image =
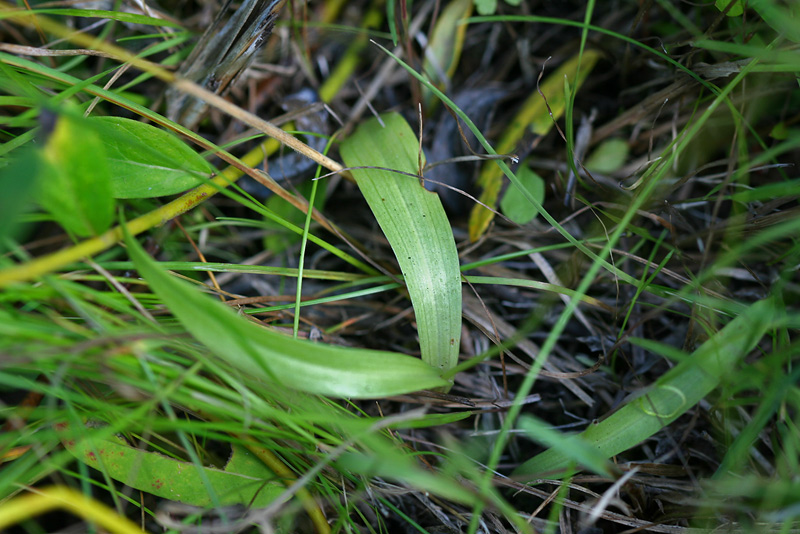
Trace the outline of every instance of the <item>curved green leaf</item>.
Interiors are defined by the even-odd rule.
[[[359,126],[355,133],[342,143],[340,151],[343,159],[349,167],[381,167],[355,169],[351,171],[394,252],[405,280],[414,309],[423,361],[446,372],[457,364],[460,343],[461,323],[461,282],[458,255],[450,225],[438,195],[425,189],[417,179],[419,146],[416,136],[401,115],[392,113],[380,116],[385,126],[376,119],[372,119]]]
[[[591,424],[588,429],[571,439],[579,440],[605,458],[610,458],[644,441],[693,407],[716,387],[723,376],[730,371],[739,359],[747,355],[772,325],[774,301],[769,299],[756,302],[663,376],[642,396],[632,399],[606,419],[596,424]],[[517,468],[514,474],[526,476],[531,479],[561,471],[571,463],[578,463],[581,459],[567,453],[565,447],[550,449],[532,458]]]
[[[438,376],[437,370],[416,358],[396,353],[334,346],[292,338],[273,330],[261,327],[236,314],[233,310],[210,298],[184,282],[175,279],[159,268],[146,254],[135,240],[126,235],[126,241],[131,259],[154,291],[192,335],[231,365],[248,374],[289,388],[337,397],[376,398],[443,386],[447,383]]]
[[[111,186],[115,198],[150,198],[180,193],[207,181],[215,171],[212,165],[173,134],[149,124],[120,117],[94,117],[89,119],[102,134],[101,138],[104,145],[108,163],[112,173]]]

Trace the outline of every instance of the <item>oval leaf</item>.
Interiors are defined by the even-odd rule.
[[[461,329],[461,280],[457,250],[450,225],[438,195],[425,189],[414,175],[418,172],[418,140],[407,123],[398,113],[381,115],[384,126],[375,118],[363,124],[342,144],[340,152],[348,167],[374,166],[383,168],[352,169],[352,173],[395,254],[404,278],[414,308],[421,348],[422,360],[446,372],[457,364]]]
[[[624,139],[612,138],[601,143],[590,155],[586,160],[584,165],[589,171],[607,174],[618,171],[625,163],[627,159],[629,151],[629,145]]]
[[[502,211],[509,219],[518,224],[525,224],[533,220],[538,214],[538,208],[531,203],[519,190],[516,185],[510,184],[503,196],[500,205]],[[523,164],[517,171],[516,175],[522,186],[541,204],[544,202],[545,190],[544,180],[536,173],[527,166]]]
[[[483,15],[493,15],[497,8],[497,0],[474,0],[475,5],[477,9],[478,14]]]
[[[94,117],[89,120],[102,132],[102,138],[112,174],[111,187],[115,198],[150,198],[180,193],[207,181],[215,171],[212,165],[178,138],[167,131],[145,123],[118,117]]]
[[[65,114],[59,117],[43,151],[43,159],[38,178],[38,202],[66,229],[82,237],[100,234],[109,228],[113,220],[114,203],[110,185],[110,169],[106,160],[104,146],[98,133],[86,119]]]
[[[239,316],[231,309],[201,293],[186,283],[175,279],[159,268],[146,254],[138,243],[127,234],[126,241],[131,259],[154,291],[192,335],[231,365],[252,376],[298,390],[337,397],[372,398],[402,394],[423,389],[441,387],[447,383],[438,376],[437,370],[416,358],[396,353],[333,346],[288,337],[275,331],[261,327]]]

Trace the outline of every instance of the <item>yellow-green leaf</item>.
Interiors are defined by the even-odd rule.
[[[457,67],[463,46],[467,25],[460,22],[470,16],[473,4],[472,0],[453,0],[443,9],[430,38],[425,54],[425,60],[423,64],[423,70],[430,80],[439,86],[453,75]]]
[[[62,423],[59,428],[63,438],[62,442],[70,453],[83,463],[102,471],[115,480],[129,487],[160,497],[194,506],[207,507],[216,504],[211,496],[216,496],[216,503],[223,505],[237,504],[256,507],[266,506],[285,491],[285,487],[269,469],[248,450],[238,445],[233,445],[231,456],[223,469],[196,465],[157,453],[134,448],[115,436],[105,439],[97,438],[87,431],[81,439],[75,439],[68,431],[69,427]]]
[[[110,171],[101,137],[88,120],[65,114],[58,118],[55,127],[42,152],[42,163],[39,167],[38,184],[38,202],[66,229],[81,237],[100,234],[109,228],[113,220],[114,201],[112,197],[110,183]]]
[[[534,91],[524,104],[513,121],[506,129],[496,148],[497,153],[512,153],[528,128],[534,133],[541,136],[547,134],[553,126],[553,121],[559,119],[564,112],[566,103],[564,92],[565,82],[577,91],[593,68],[600,56],[599,52],[592,50],[585,50],[582,55],[576,55],[551,74],[540,84],[540,90],[547,99],[547,104],[538,91]],[[478,180],[478,184],[483,190],[479,201],[495,209],[502,184],[502,169],[494,162],[490,161],[485,163]],[[469,223],[470,240],[475,241],[485,232],[495,213],[476,203],[471,213]],[[548,104],[553,116],[548,110]]]

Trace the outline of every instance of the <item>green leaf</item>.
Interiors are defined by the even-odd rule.
[[[66,229],[81,237],[100,234],[109,228],[113,220],[114,203],[110,185],[110,169],[107,163],[104,147],[99,134],[86,119],[64,114],[59,117],[43,151],[43,158],[38,177],[38,202]]]
[[[479,14],[482,15],[492,15],[496,12],[497,8],[497,0],[474,0],[474,3]],[[504,0],[506,4],[517,7],[521,4],[521,0]]]
[[[497,8],[497,0],[474,0],[475,7],[479,15],[490,15],[494,14]]]
[[[380,116],[385,126],[376,118],[363,123],[342,145],[340,151],[347,167],[371,166],[380,168],[360,168],[351,171],[394,252],[401,269],[415,312],[422,357],[425,362],[445,372],[456,365],[460,343],[461,323],[461,282],[458,255],[450,224],[437,194],[426,190],[417,179],[419,146],[416,136],[401,115],[393,113]]]
[[[790,131],[786,122],[784,121],[780,121],[774,125],[769,134],[769,136],[774,139],[782,141],[788,139]]]
[[[398,480],[424,491],[461,503],[473,504],[481,500],[475,490],[464,484],[456,477],[444,476],[420,466],[414,455],[410,455],[395,443],[376,433],[362,436],[360,440],[366,450],[365,452],[346,452],[336,460],[335,466],[343,472],[355,473],[368,477],[378,477]]]
[[[784,181],[768,184],[750,189],[746,189],[729,196],[731,200],[737,202],[742,202],[765,201],[783,197],[796,196],[800,196],[800,178],[794,180]]]
[[[20,177],[35,177],[39,175],[44,164],[40,151],[28,146],[14,152],[10,160],[0,164],[0,191],[4,192],[0,196],[0,252],[4,251],[7,237],[15,238],[20,229],[19,217],[27,208],[32,196],[35,183],[33,179],[20,179]]]
[[[139,271],[156,293],[191,334],[229,364],[243,372],[260,379],[294,389],[337,397],[372,398],[388,396],[444,386],[446,382],[438,376],[437,370],[416,358],[396,353],[332,346],[289,337],[270,329],[261,327],[236,314],[233,310],[203,294],[186,283],[175,279],[162,270],[147,255],[135,240],[125,236],[130,256]]]
[[[395,4],[395,0],[387,0],[386,5],[386,16],[388,23],[390,32],[394,46],[396,46],[398,42],[398,35],[395,12],[396,12]]]
[[[738,16],[742,15],[743,11],[743,6],[744,4],[742,0],[716,0],[715,3],[716,8],[721,12],[724,12],[728,5],[732,3],[735,4],[727,11],[726,15],[730,17]]]
[[[774,301],[768,300],[757,301],[697,349],[690,357],[686,357],[677,365],[659,379],[641,396],[631,400],[603,421],[592,425],[576,437],[604,458],[609,458],[639,444],[675,420],[698,403],[718,385],[721,378],[731,371],[738,361],[749,353],[772,325]],[[554,447],[532,458],[516,469],[514,475],[524,475],[528,479],[538,478],[545,473],[549,476],[563,470],[571,463],[585,463],[585,458],[573,455],[574,450]]]
[[[533,220],[538,214],[538,209],[522,195],[516,185],[510,183],[500,203],[503,214],[517,224],[525,224]],[[517,171],[516,175],[521,185],[541,204],[544,202],[545,190],[545,184],[543,179],[529,167],[523,163]]]
[[[243,504],[258,507],[266,506],[285,491],[285,487],[275,480],[276,476],[247,449],[233,444],[231,456],[224,469],[200,466],[165,456],[155,452],[149,452],[129,446],[120,438],[113,436],[105,440],[88,434],[78,441],[67,435],[67,425],[61,423],[60,428],[64,437],[62,442],[70,453],[78,460],[105,473],[113,479],[135,489],[174,501],[201,507],[213,506],[211,495],[216,494],[221,505]],[[210,483],[211,488],[207,488],[204,479]]]
[[[119,198],[150,198],[180,193],[207,181],[215,170],[212,165],[173,134],[149,124],[120,117],[94,117],[89,119],[102,134],[102,139],[112,174],[111,185],[114,197]]]
[[[601,143],[587,158],[583,165],[590,171],[606,174],[615,172],[621,168],[626,162],[629,152],[629,146],[627,142],[622,139],[612,138]]]

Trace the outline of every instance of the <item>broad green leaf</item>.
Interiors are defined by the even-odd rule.
[[[382,454],[372,454],[353,452],[346,452],[336,462],[335,466],[343,472],[354,473],[369,477],[377,477],[400,480],[421,490],[458,502],[469,504],[479,502],[478,496],[462,485],[457,480],[441,476],[419,467],[406,455],[397,455],[393,457]]]
[[[381,116],[385,127],[375,118],[361,125],[342,145],[340,151],[347,167],[381,167],[377,168],[356,168],[351,171],[394,252],[401,269],[414,309],[423,361],[442,371],[447,371],[456,365],[460,343],[461,323],[461,282],[458,255],[450,225],[438,195],[425,189],[417,178],[419,145],[416,136],[400,114],[390,113]]]
[[[629,146],[627,142],[622,139],[612,138],[601,143],[587,158],[584,163],[587,170],[605,174],[616,172],[626,163],[629,152]]]
[[[566,102],[564,91],[566,82],[577,91],[600,58],[599,52],[592,50],[585,50],[582,55],[576,55],[546,77],[540,85],[541,92],[547,99],[547,104],[537,90],[533,91],[511,123],[506,129],[496,148],[497,153],[513,153],[527,129],[540,136],[546,135],[553,126],[554,121],[559,119],[564,114]],[[480,201],[487,206],[494,208],[502,185],[503,170],[493,160],[484,164],[477,182],[482,189]],[[475,241],[485,232],[494,217],[494,212],[477,203],[470,214],[469,227],[470,240]]]
[[[639,444],[675,420],[698,403],[718,385],[721,378],[731,371],[737,362],[749,353],[772,325],[774,304],[772,300],[761,300],[752,305],[698,348],[691,356],[686,358],[659,379],[641,396],[631,400],[610,416],[597,424],[591,424],[588,429],[576,437],[604,458],[609,458]],[[516,469],[515,474],[532,479],[562,471],[572,462],[582,462],[582,458],[571,456],[567,450],[560,447],[550,449],[532,458]]]
[[[416,455],[410,454],[395,442],[378,433],[369,433],[358,438],[364,452],[346,452],[334,462],[336,467],[343,472],[356,473],[369,477],[376,477],[394,479],[423,491],[451,500],[472,506],[489,503],[501,512],[503,516],[513,523],[516,532],[526,533],[532,531],[522,518],[518,516],[517,511],[505,501],[496,488],[490,486],[480,491],[475,485],[465,481],[476,481],[480,475],[475,463],[459,450],[458,444],[451,440],[446,440],[444,445],[448,453],[441,459],[435,471],[418,461]]]
[[[115,198],[150,198],[180,193],[207,181],[215,170],[209,163],[176,136],[164,130],[146,123],[118,117],[94,117],[89,119],[102,134],[102,139],[112,175],[111,186]]]
[[[138,270],[165,304],[192,335],[232,366],[257,378],[289,388],[336,397],[367,398],[383,397],[430,388],[442,387],[447,383],[438,376],[438,370],[415,358],[397,353],[332,346],[289,337],[270,329],[261,327],[238,315],[231,309],[163,271],[130,236],[126,236],[129,253]]]
[[[60,116],[43,150],[43,159],[37,181],[39,203],[66,229],[81,237],[100,234],[109,228],[113,219],[114,204],[110,184],[110,170],[106,159],[104,147],[99,134],[86,119],[65,114]]]
[[[525,224],[533,220],[538,214],[538,209],[521,194],[516,185],[510,184],[506,190],[500,204],[501,209],[504,215],[517,224]],[[544,202],[545,190],[545,184],[543,179],[529,167],[523,163],[517,171],[516,175],[522,186],[541,204]]]
[[[76,459],[107,474],[113,479],[132,488],[163,498],[195,506],[206,507],[213,505],[211,495],[216,494],[221,505],[243,504],[247,506],[262,507],[268,505],[286,489],[271,471],[247,449],[233,444],[231,456],[224,469],[200,466],[165,456],[156,452],[149,452],[132,447],[119,438],[113,436],[107,439],[94,438],[89,434],[79,441],[67,436],[67,425],[61,424],[61,429],[65,437],[61,442]],[[212,492],[207,487],[204,479],[210,483]]]

